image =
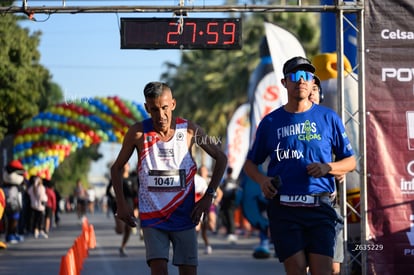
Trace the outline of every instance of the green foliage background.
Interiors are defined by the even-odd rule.
[[[0,141],[9,135],[13,136],[23,127],[24,123],[28,121],[41,112],[47,111],[48,108],[63,101],[63,94],[60,86],[52,81],[52,77],[49,71],[39,63],[41,56],[38,49],[41,37],[41,32],[29,33],[28,29],[21,28],[18,23],[23,17],[8,14],[0,16]],[[101,156],[98,152],[98,146],[92,146],[88,148],[82,148],[71,155],[58,167],[53,175],[52,179],[56,184],[58,190],[65,196],[71,193],[75,185],[76,179],[81,178],[87,187],[87,176],[92,161],[100,158]]]

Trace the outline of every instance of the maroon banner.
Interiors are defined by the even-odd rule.
[[[367,188],[368,200],[368,219],[370,244],[359,248],[368,251],[368,274],[414,274],[414,28],[412,23],[414,18],[414,2],[410,0],[366,0],[365,19],[366,35],[365,39],[366,53],[366,103],[367,113],[366,128],[368,184]]]

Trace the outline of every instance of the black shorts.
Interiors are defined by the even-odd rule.
[[[45,217],[47,217],[51,219],[53,216],[53,211],[51,207],[46,207],[45,210]]]
[[[268,207],[269,224],[271,235],[279,261],[281,262],[293,255],[302,250],[306,253],[311,253],[325,255],[333,258],[337,226],[341,222],[332,206],[325,204],[314,207],[296,207],[281,205],[277,197],[269,202]]]

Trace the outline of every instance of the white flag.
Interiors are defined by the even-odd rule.
[[[228,166],[233,168],[232,178],[237,179],[240,173],[247,155],[248,150],[249,146],[250,124],[249,119],[250,105],[246,103],[237,108],[230,121],[227,128],[227,148]]]
[[[282,72],[283,64],[288,60],[293,57],[298,56],[306,57],[305,51],[300,43],[297,39],[293,34],[278,26],[270,23],[265,23],[265,30],[273,65],[276,78],[280,80],[284,77]],[[279,85],[281,85],[280,82],[279,80]]]

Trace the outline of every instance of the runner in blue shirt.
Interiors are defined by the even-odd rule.
[[[283,72],[285,76],[281,81],[288,91],[288,103],[264,117],[258,127],[255,140],[248,154],[244,167],[246,174],[253,180],[259,184],[264,195],[271,200],[268,207],[268,211],[271,235],[279,260],[284,263],[287,275],[300,274],[306,274],[306,266],[309,264],[312,275],[326,275],[331,274],[336,232],[341,225],[342,221],[333,208],[330,196],[335,190],[335,176],[342,175],[355,169],[356,163],[352,147],[347,137],[343,123],[337,114],[331,109],[312,103],[308,98],[313,85],[315,68],[308,59],[301,57],[295,57],[284,63]],[[267,164],[267,176],[260,172],[259,165]]]

